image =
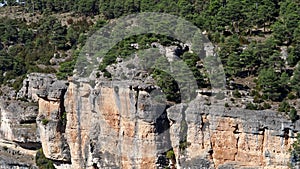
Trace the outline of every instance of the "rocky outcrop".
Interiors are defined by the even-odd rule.
[[[213,164],[209,167],[222,168],[241,168],[245,167],[262,168],[287,168],[290,161],[289,154],[289,150],[295,136],[295,133],[299,131],[298,123],[294,124],[284,118],[275,112],[267,111],[252,111],[241,109],[227,109],[223,110],[219,108],[203,105],[204,100],[199,98],[187,105],[176,105],[168,110],[168,117],[175,121],[180,121],[180,118],[176,119],[172,114],[183,111],[182,107],[186,106],[184,112],[187,125],[187,137],[186,141],[188,146],[182,151],[175,151],[178,166],[187,164],[191,167],[196,167],[200,165],[189,161],[197,161],[201,159],[207,159]],[[179,142],[179,137],[175,132],[170,132],[172,142]],[[176,131],[180,126],[176,122],[170,127],[172,131]]]
[[[22,87],[17,94],[17,99],[26,100],[32,102],[38,102],[39,98],[37,93],[46,92],[50,84],[54,83],[57,79],[56,79],[55,75],[51,74],[35,73],[30,73],[32,74],[28,74],[26,78],[23,82],[23,86]]]
[[[34,167],[34,157],[36,150],[42,146],[45,156],[54,161],[56,168],[66,169],[129,168],[196,168],[215,169],[240,168],[283,169],[287,168],[290,161],[290,149],[300,128],[299,120],[293,123],[274,111],[252,111],[239,108],[226,108],[211,97],[199,95],[190,102],[177,104],[165,101],[160,88],[156,86],[153,77],[148,75],[146,71],[141,69],[152,64],[147,62],[143,66],[137,56],[129,60],[123,60],[119,58],[116,64],[111,65],[107,68],[113,76],[112,80],[105,79],[102,75],[88,79],[74,77],[68,81],[58,81],[54,75],[30,73],[24,81],[22,89],[17,93],[17,101],[9,97],[15,93],[4,96],[0,103],[0,137],[5,141],[0,142],[0,164],[2,168],[16,167],[23,168]],[[158,45],[159,50],[166,53],[168,60],[174,62],[178,59],[175,50],[186,50],[181,48],[171,46],[167,48]],[[15,158],[14,154],[21,154]]]
[[[65,137],[66,118],[66,114],[64,104],[64,95],[67,89],[67,85],[66,81],[55,81],[55,82],[48,84],[46,88],[37,92],[39,99],[38,103],[39,105],[39,111],[37,119],[37,125],[39,130],[41,143],[42,143],[43,151],[46,157],[57,161],[66,162],[70,162],[70,154],[68,144]]]
[[[35,168],[35,153],[37,149],[41,148],[39,137],[39,133],[37,129],[36,123],[36,119],[38,112],[38,105],[34,103],[31,103],[13,100],[7,99],[11,96],[6,96],[0,98],[0,136],[0,168],[8,169],[15,168],[22,168],[24,169]]]
[[[299,121],[293,123],[275,112],[269,111],[253,111],[236,108],[225,108],[221,106],[207,104],[207,99],[199,95],[189,103],[184,103],[172,105],[157,99],[153,93],[161,89],[150,83],[154,80],[148,79],[146,83],[139,80],[122,82],[118,81],[108,81],[98,80],[91,82],[81,79],[67,81],[59,81],[55,79],[49,80],[31,93],[31,100],[33,95],[37,96],[38,105],[27,102],[4,99],[0,104],[1,114],[1,138],[7,140],[3,142],[0,157],[3,169],[14,166],[29,168],[34,166],[34,156],[36,151],[41,145],[47,158],[54,160],[57,168],[163,168],[169,166],[174,166],[178,168],[247,168],[282,169],[287,168],[290,158],[289,150],[300,127]],[[167,154],[170,150],[174,150],[174,159],[167,159]],[[10,153],[14,155],[20,153],[17,160],[13,155],[9,157]]]
[[[80,83],[71,83],[66,94],[65,102],[68,122],[66,130],[67,138],[70,148],[72,160],[72,168],[92,168],[96,166],[100,168],[155,168],[160,165],[156,163],[158,155],[163,153],[164,144],[168,144],[168,139],[162,139],[163,135],[158,135],[159,130],[163,130],[163,127],[167,127],[169,123],[166,117],[160,117],[155,111],[164,111],[164,107],[159,104],[155,104],[149,99],[150,95],[143,89],[136,90],[120,84],[109,86],[100,84],[94,89],[87,83],[82,82]],[[161,122],[156,119],[161,118]]]
[[[0,168],[3,169],[37,169],[36,165],[35,164],[35,152],[37,152],[33,150],[29,150],[25,148],[23,148],[18,145],[18,143],[10,142],[1,140],[0,143]]]
[[[189,104],[177,104],[166,109],[165,105],[155,102],[151,96],[151,89],[156,90],[155,86],[131,86],[129,82],[124,85],[114,82],[105,84],[96,82],[95,89],[86,81],[71,82],[65,95],[64,103],[67,114],[67,122],[64,136],[69,147],[71,160],[70,168],[156,168],[169,166],[169,162],[166,158],[166,152],[172,148],[175,153],[175,161],[178,168],[239,168],[286,168],[290,160],[289,149],[299,128],[299,124],[289,121],[275,112],[269,111],[252,111],[241,109],[226,109],[216,106],[209,106],[205,104],[205,99],[199,96]],[[47,141],[49,145],[44,148],[60,145],[64,140],[54,132],[46,134],[52,138]],[[58,160],[54,155],[49,152],[47,157]],[[186,133],[183,132],[183,122],[186,123]],[[58,168],[66,168],[66,164],[63,167],[57,164]],[[44,128],[45,131],[51,131],[51,128]]]
[[[35,122],[37,114],[38,108],[39,107],[35,104],[29,103],[10,100],[2,100],[2,102],[0,102],[0,111],[1,115],[0,130],[1,139],[9,140],[11,141],[23,143],[37,143],[39,142],[38,135]]]
[[[73,77],[69,82],[59,81],[53,76],[33,74],[26,79],[23,87],[18,94],[18,98],[39,102],[37,122],[39,136],[45,156],[50,159],[54,160],[57,168],[70,168],[74,169],[91,168],[163,168],[167,167],[174,168],[205,168],[209,169],[218,168],[222,169],[231,168],[262,168],[266,169],[281,168],[287,168],[290,158],[289,150],[300,127],[300,122],[293,123],[275,112],[271,111],[251,111],[238,108],[226,108],[211,97],[199,95],[190,102],[178,104],[167,102],[159,94],[161,90],[155,83],[154,79],[142,68],[147,68],[153,63],[141,61],[136,55],[131,59],[117,59],[117,63],[111,65],[106,68],[112,75],[112,80],[105,79],[101,74],[86,79]],[[178,59],[176,53],[186,49],[171,46],[166,48],[156,44],[160,52],[164,52],[170,62]]]

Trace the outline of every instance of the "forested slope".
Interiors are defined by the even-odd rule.
[[[13,0],[1,1],[4,6],[0,8],[0,84],[11,85],[15,90],[19,89],[26,74],[33,72],[55,73],[61,79],[65,79],[72,74],[77,57],[87,38],[104,25],[119,17],[134,13],[145,12],[163,12],[182,17],[199,27],[213,43],[225,69],[227,88],[232,93],[226,101],[225,107],[241,107],[254,110],[271,109],[281,112],[293,121],[298,120],[300,89],[300,0],[294,0],[151,0],[67,0],[63,1],[55,0],[21,0],[17,2]],[[148,34],[125,39],[112,49],[105,57],[99,68],[108,79],[112,75],[106,70],[107,66],[115,62],[116,57],[124,57],[138,51],[130,45],[137,42],[143,50],[153,42],[160,42],[163,46],[174,45],[175,39],[161,35]],[[177,84],[169,74],[158,70],[153,70],[150,72],[166,94],[169,101],[180,102],[178,94],[179,90]],[[205,71],[198,67],[200,60],[197,55],[184,51],[179,55],[191,69],[196,78],[199,88],[210,88]],[[219,99],[224,99],[224,93],[218,93]],[[298,145],[293,146],[298,151]],[[298,152],[296,154],[298,160]]]
[[[8,80],[15,79],[13,85],[17,90],[24,74],[31,72],[42,72],[57,73],[60,78],[65,78],[72,73],[76,58],[87,37],[110,20],[127,14],[147,11],[156,12],[164,12],[183,17],[190,21],[203,30],[218,49],[218,54],[224,64],[228,82],[235,82],[250,88],[255,103],[248,104],[248,108],[255,109],[269,108],[270,101],[280,102],[286,99],[293,99],[299,96],[300,69],[297,65],[300,55],[300,28],[299,23],[300,9],[298,0],[267,0],[259,1],[255,0],[245,1],[232,0],[228,1],[224,0],[178,0],[174,1],[126,0],[110,1],[106,0],[70,1],[42,0],[19,1],[19,3],[11,1],[4,1],[5,6],[1,8],[1,30],[0,61],[1,65],[0,82],[6,84]],[[108,78],[109,74],[105,69],[107,65],[113,63],[116,56],[125,56],[135,51],[130,45],[131,42],[145,44],[159,40],[166,45],[172,43],[172,39],[156,35],[129,38],[118,45],[118,50],[112,50],[101,65],[100,70],[105,72]],[[183,53],[182,58],[193,68],[199,60],[189,53]],[[192,69],[198,80],[199,87],[207,87],[202,78],[206,76],[197,69]],[[168,76],[158,72],[157,76]],[[262,104],[265,99],[268,103]]]

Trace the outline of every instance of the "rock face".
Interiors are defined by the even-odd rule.
[[[253,111],[235,108],[226,108],[219,106],[206,104],[207,99],[199,95],[189,103],[173,104],[167,105],[156,98],[154,93],[161,89],[150,83],[153,79],[122,82],[98,80],[91,82],[82,79],[72,80],[68,82],[58,80],[53,76],[42,75],[44,79],[40,79],[40,85],[33,85],[30,80],[27,86],[34,86],[21,91],[18,95],[27,100],[37,101],[37,103],[31,103],[3,98],[0,105],[1,121],[0,164],[2,168],[34,168],[34,157],[37,149],[42,146],[45,156],[55,161],[56,168],[67,168],[74,169],[79,168],[164,168],[168,166],[172,168],[205,168],[209,169],[246,168],[282,169],[287,168],[290,161],[290,155],[289,150],[300,127],[299,121],[293,123],[275,112],[267,111]],[[171,149],[175,152],[173,156],[167,156]],[[28,76],[29,80],[38,75],[33,73],[33,77]]]
[[[1,139],[9,140],[11,141],[23,143],[37,143],[39,142],[35,120],[37,115],[38,105],[23,102],[13,101],[6,100],[6,101],[2,100],[0,104],[1,118],[1,123],[0,121],[1,126],[0,131]]]
[[[31,168],[35,168],[35,153],[37,149],[41,148],[39,137],[39,133],[37,129],[36,123],[36,119],[38,112],[38,105],[34,103],[23,102],[21,101],[11,100],[6,97],[1,97],[0,100],[0,138],[0,168],[6,169],[17,168],[27,169]]]
[[[37,94],[40,98],[38,102],[39,106],[39,111],[37,119],[37,125],[39,130],[41,142],[42,143],[43,151],[46,157],[59,161],[66,162],[70,162],[70,154],[68,145],[66,141],[65,135],[66,119],[66,114],[64,104],[64,95],[67,89],[67,83],[64,81],[56,81],[47,85],[46,89],[38,91]]]
[[[168,121],[166,117],[161,117],[162,121],[157,122],[154,111],[164,111],[163,107],[159,104],[152,103],[149,99],[149,94],[144,89],[136,90],[123,87],[119,84],[113,87],[102,85],[93,90],[88,83],[70,83],[66,96],[65,102],[67,114],[67,126],[66,130],[67,138],[70,147],[71,155],[72,168],[92,168],[96,166],[99,168],[155,168],[160,164],[156,164],[157,157],[163,152],[159,151],[164,144],[168,144],[168,140],[161,139],[162,135],[157,135],[158,125],[157,123],[161,123],[160,128],[168,125]]]
[[[204,104],[205,100],[200,96],[188,104],[179,104],[167,108],[151,99],[151,88],[155,90],[155,86],[145,86],[141,85],[133,87],[111,82],[111,84],[97,83],[94,89],[88,82],[71,82],[65,95],[64,102],[51,103],[50,109],[57,110],[60,104],[64,104],[67,117],[64,139],[58,131],[53,130],[59,126],[52,125],[50,121],[43,130],[47,133],[49,139],[42,145],[49,144],[44,147],[46,156],[54,160],[63,160],[61,153],[46,150],[50,147],[59,147],[55,149],[63,150],[63,144],[67,144],[70,151],[71,162],[68,166],[70,168],[158,168],[169,166],[169,161],[166,157],[166,152],[173,148],[175,155],[174,165],[178,168],[253,168],[287,168],[290,160],[289,149],[299,128],[299,123],[293,123],[274,112],[266,111],[252,111],[241,109],[223,109],[217,106],[208,106]],[[49,109],[44,103],[43,99],[40,103],[40,110]],[[183,133],[182,124],[183,120],[186,124],[186,132]],[[68,168],[67,163],[63,165],[57,165],[58,168]]]
[[[182,107],[187,106],[184,112],[187,125],[187,140],[188,145],[183,152],[175,151],[177,159],[178,166],[185,166],[196,167],[200,165],[193,162],[202,159],[208,159],[211,163],[210,167],[221,168],[241,168],[245,167],[260,168],[288,168],[289,158],[289,152],[295,133],[299,131],[298,124],[294,124],[274,112],[264,111],[252,111],[240,109],[224,110],[219,110],[217,107],[211,108],[202,104],[204,101],[200,97],[188,105],[178,105],[168,109],[168,115],[171,119],[174,113],[183,111]],[[171,132],[172,137],[172,142],[178,142],[178,136],[175,132]],[[171,126],[171,131],[175,131],[178,126],[176,123]],[[177,121],[180,119],[172,119]]]
[[[51,84],[57,80],[55,76],[56,75],[48,74],[36,73],[32,73],[26,76],[28,77],[23,81],[23,85],[22,87],[17,94],[17,98],[19,99],[26,100],[33,102],[38,102],[39,99],[38,94],[39,93],[44,92],[42,91],[46,92],[50,84]]]

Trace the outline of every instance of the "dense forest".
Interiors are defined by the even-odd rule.
[[[174,1],[166,0],[155,1],[147,0],[117,0],[113,1],[103,0],[72,1],[42,0],[18,1],[10,0],[2,1],[1,13],[11,13],[0,18],[0,28],[1,32],[0,41],[0,62],[1,66],[0,83],[13,83],[13,88],[18,89],[25,74],[32,72],[56,73],[59,78],[66,79],[72,72],[76,58],[87,37],[111,20],[127,14],[147,11],[156,12],[164,12],[183,17],[198,26],[201,30],[206,31],[209,38],[218,48],[218,54],[224,64],[228,83],[237,80],[244,85],[244,82],[253,83],[250,87],[254,102],[248,104],[246,108],[255,109],[264,109],[270,107],[269,102],[281,102],[282,105],[280,111],[289,112],[296,109],[292,106],[285,106],[282,104],[288,104],[286,100],[300,97],[300,66],[297,66],[300,59],[300,0],[264,0],[260,1],[254,0],[178,0]],[[171,44],[173,40],[163,36],[153,35],[142,37],[135,37],[122,41],[116,49],[109,52],[107,57],[100,66],[100,70],[105,72],[107,77],[111,76],[106,71],[106,66],[114,62],[116,56],[131,54],[130,42],[134,41],[143,44],[159,40],[166,45]],[[194,74],[197,78],[199,87],[208,87],[203,81],[204,74],[199,73],[196,67],[197,58],[189,53],[182,53],[182,57],[192,69]],[[163,72],[153,71],[156,77],[168,77]],[[159,78],[170,80],[165,87],[172,86],[175,91],[172,79],[168,78]]]
[[[232,90],[233,96],[225,105],[226,107],[235,106],[243,106],[237,103],[239,99],[245,96],[241,90],[247,89],[253,101],[246,103],[245,108],[254,110],[273,109],[283,113],[293,121],[298,119],[297,112],[300,108],[296,100],[300,97],[300,0],[113,0],[63,0],[0,0],[3,5],[0,9],[0,84],[12,85],[18,91],[26,74],[34,72],[56,73],[59,79],[65,79],[72,74],[77,57],[87,38],[104,25],[114,19],[128,14],[142,12],[163,12],[183,17],[201,29],[216,46],[217,52],[224,66],[228,89]],[[99,67],[106,77],[110,78],[110,73],[106,71],[107,66],[115,62],[116,56],[125,56],[137,51],[129,45],[133,42],[139,43],[141,48],[146,47],[149,43],[158,41],[164,45],[172,45],[173,39],[159,35],[150,34],[126,39],[121,42],[108,53]],[[177,84],[167,73],[157,70],[152,70],[152,74],[157,79],[157,84],[163,88],[168,100],[180,103]],[[196,78],[199,87],[209,87],[209,83],[204,81],[206,74],[197,67],[198,57],[188,52],[184,52],[179,55],[191,69]],[[296,161],[300,159],[298,147],[294,157]],[[218,94],[219,99],[225,98],[222,94]]]

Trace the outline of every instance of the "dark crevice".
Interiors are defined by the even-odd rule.
[[[57,132],[62,133],[62,135],[61,142],[63,143],[63,147],[62,147],[64,154],[68,154],[66,156],[68,161],[66,162],[69,163],[71,162],[70,148],[66,138],[64,137],[63,133],[65,133],[66,129],[67,117],[67,113],[65,109],[64,100],[65,95],[67,91],[67,89],[62,89],[59,101],[59,111],[58,118],[59,120],[57,124]]]
[[[25,89],[26,87],[25,95],[27,99],[28,97],[28,91],[29,85],[29,81],[26,81]]]
[[[238,146],[240,137],[238,135],[236,145],[236,151],[234,155],[234,158],[236,162],[236,157],[238,153]]]
[[[55,160],[51,159],[52,162],[57,165],[67,164],[70,165],[72,164],[71,161],[67,161]]]
[[[165,109],[163,112],[155,121],[156,121],[155,123],[156,133],[161,134],[162,134],[167,130],[169,130],[171,121],[167,118],[167,111],[165,111],[169,108],[168,107],[167,105]]]
[[[14,141],[16,143],[21,147],[25,149],[32,150],[39,150],[41,147],[42,149],[42,147],[41,143],[35,142],[24,142],[26,143],[22,142]]]
[[[21,120],[20,123],[21,124],[35,124],[36,122],[36,118],[32,118],[32,119],[25,120]]]
[[[66,112],[64,104],[64,97],[67,91],[67,89],[63,89],[61,93],[60,100],[59,116],[59,122],[57,128],[59,132],[64,133],[65,133],[66,127],[66,123],[67,121],[66,116]]]
[[[289,130],[290,129],[286,128],[284,130],[284,145],[288,145],[289,135]]]
[[[204,133],[206,125],[205,124],[203,120],[203,118],[204,117],[200,116],[201,120],[200,119],[201,123],[200,125],[201,127],[201,134],[203,135],[202,139],[202,143],[201,146],[203,150],[204,148],[204,143],[205,139],[204,141],[205,137],[204,139]]]

